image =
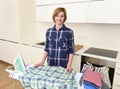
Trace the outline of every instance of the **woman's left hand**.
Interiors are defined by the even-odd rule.
[[[72,67],[68,65],[66,69],[67,69],[67,72],[71,73],[73,69],[72,68]]]

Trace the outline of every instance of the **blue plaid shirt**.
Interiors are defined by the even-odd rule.
[[[49,66],[60,66],[66,68],[67,66],[68,61],[69,57],[69,54],[74,54],[74,35],[72,30],[68,28],[64,25],[63,25],[61,29],[57,30],[56,30],[55,26],[47,30],[46,35],[46,42],[45,51],[49,52],[48,53],[47,61]]]

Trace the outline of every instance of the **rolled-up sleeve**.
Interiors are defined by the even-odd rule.
[[[47,30],[46,35],[46,40],[45,47],[44,51],[48,52],[48,47],[49,43],[48,34],[49,34]]]
[[[74,35],[73,31],[70,31],[69,35],[68,44],[68,53],[70,54],[74,54]]]

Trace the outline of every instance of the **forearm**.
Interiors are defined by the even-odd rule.
[[[43,62],[44,63],[48,55],[48,52],[44,51],[44,52],[41,62]]]
[[[73,59],[74,55],[75,54],[69,54],[69,57],[67,66],[71,66],[72,64]]]

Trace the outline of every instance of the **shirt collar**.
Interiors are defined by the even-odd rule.
[[[58,30],[60,31],[61,30],[65,30],[66,27],[63,23],[63,26]],[[52,29],[52,30],[56,30],[55,26],[57,25],[54,25]]]

